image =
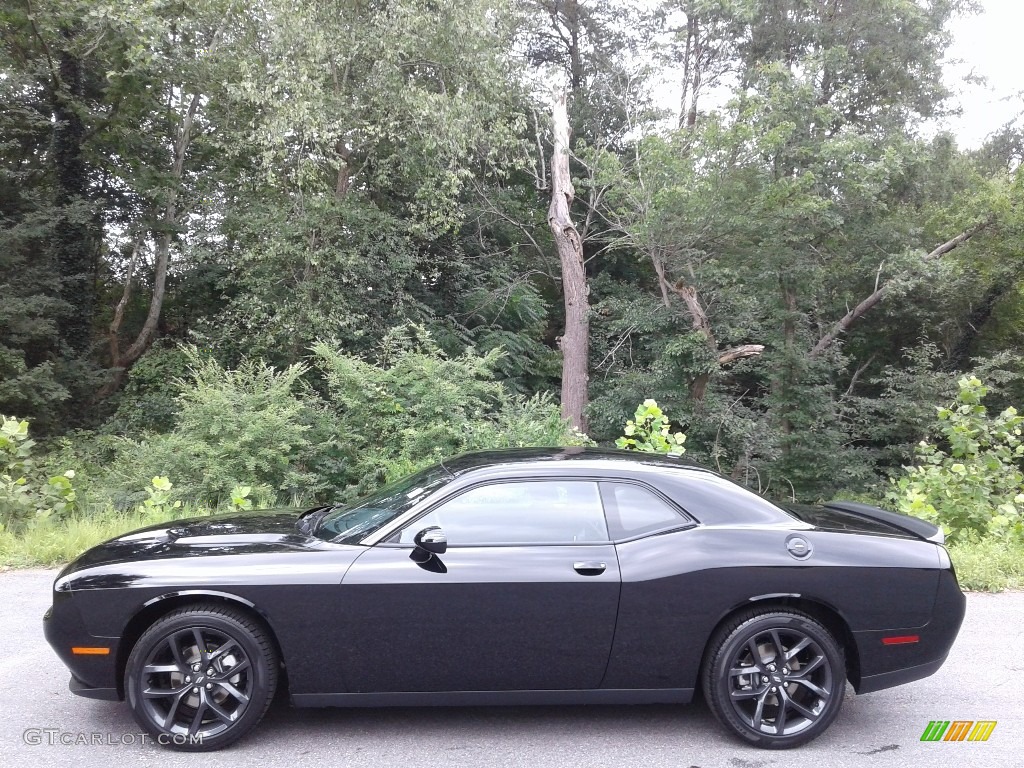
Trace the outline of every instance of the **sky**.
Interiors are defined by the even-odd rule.
[[[953,44],[947,53],[946,84],[955,93],[952,101],[961,104],[963,115],[947,118],[946,125],[958,138],[958,143],[964,147],[978,147],[986,136],[1018,116],[1024,109],[1024,44],[1021,35],[1024,25],[1024,0],[977,0],[981,10],[979,14],[954,21],[951,30],[954,36]],[[962,79],[969,74],[979,75],[987,79],[987,85],[965,84]]]

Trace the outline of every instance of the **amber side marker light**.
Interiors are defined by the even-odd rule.
[[[885,645],[895,645],[919,643],[919,635],[906,635],[904,636],[891,636],[882,638],[882,643]]]
[[[72,653],[75,655],[109,655],[110,651],[110,647],[72,647]]]

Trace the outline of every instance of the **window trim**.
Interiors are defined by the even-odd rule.
[[[585,542],[569,541],[527,542],[507,543],[503,542],[489,543],[459,544],[449,543],[448,549],[485,548],[515,548],[543,546],[548,547],[561,547],[608,546],[614,543],[609,529],[607,515],[600,486],[602,479],[587,476],[524,476],[505,478],[492,478],[468,485],[426,507],[407,521],[399,525],[376,542],[375,546],[400,549],[413,549],[416,545],[391,540],[400,536],[403,531],[445,504],[477,488],[513,483],[568,482],[590,483],[596,486],[598,503],[606,535],[606,540]]]

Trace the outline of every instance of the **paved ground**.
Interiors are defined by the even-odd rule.
[[[850,690],[839,718],[826,735],[799,750],[772,754],[738,744],[722,733],[705,706],[489,708],[346,710],[295,710],[277,703],[254,733],[214,759],[271,768],[308,765],[473,768],[499,766],[597,768],[632,766],[647,768],[815,768],[850,767],[995,768],[1024,765],[1020,749],[1024,734],[1024,592],[999,595],[969,595],[966,623],[946,665],[932,679],[856,698]],[[3,618],[3,656],[0,660],[0,766],[94,767],[194,765],[203,758],[139,743],[138,730],[124,705],[80,699],[67,692],[67,672],[42,638],[41,616],[47,606],[53,571],[0,572],[0,608]],[[932,719],[999,721],[988,743],[922,743],[918,739]],[[98,734],[102,744],[50,745],[40,732],[40,744],[26,743],[25,730],[50,728],[69,734]]]

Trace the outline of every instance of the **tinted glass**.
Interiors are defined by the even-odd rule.
[[[316,531],[317,537],[336,540],[341,543],[356,543],[411,508],[429,494],[452,480],[453,476],[439,465],[424,470],[383,487],[349,505],[337,507],[325,516]]]
[[[744,524],[762,524],[783,523],[791,519],[784,511],[765,498],[725,478],[708,471],[688,471],[680,472],[665,470],[659,480],[659,486],[687,513],[702,523],[717,524],[739,523]]]
[[[446,534],[449,546],[538,544],[609,541],[597,484],[592,482],[554,480],[498,483],[473,488],[448,501],[403,529],[400,536],[401,543],[411,543],[417,532],[428,526],[440,526]]]
[[[638,485],[622,483],[602,483],[601,487],[610,531],[613,539],[624,539],[679,527],[689,522],[674,509],[654,493]]]

